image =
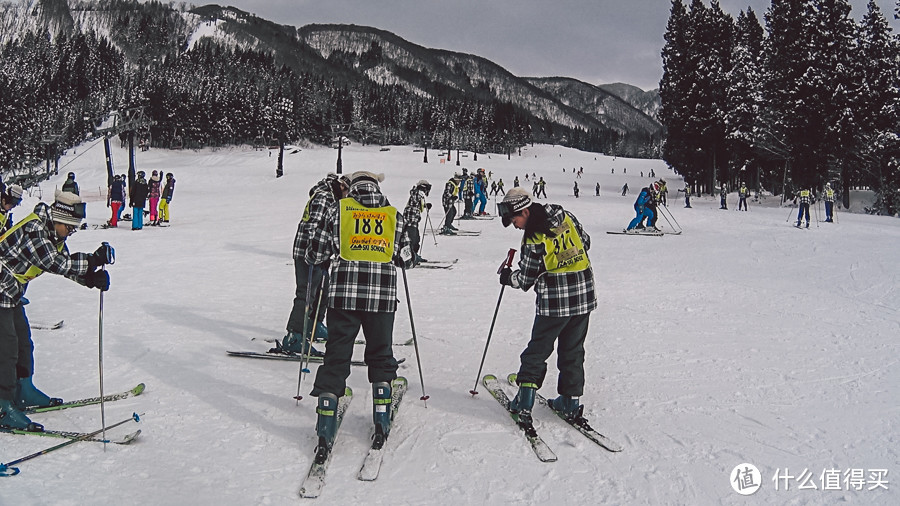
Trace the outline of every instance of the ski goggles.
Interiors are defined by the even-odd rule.
[[[503,226],[508,227],[511,223],[511,219],[521,211],[514,211],[514,204],[511,202],[497,202],[498,213],[500,216]]]

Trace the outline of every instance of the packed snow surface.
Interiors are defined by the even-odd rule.
[[[556,463],[540,463],[519,431],[479,383],[479,396],[471,395],[500,292],[496,271],[509,249],[519,247],[522,233],[495,220],[458,222],[459,228],[483,231],[478,237],[423,236],[423,258],[460,261],[450,270],[408,270],[408,284],[424,381],[422,385],[413,346],[394,346],[411,386],[397,418],[377,483],[356,480],[371,435],[371,394],[364,367],[354,367],[347,384],[356,392],[336,445],[321,501],[331,504],[899,504],[900,375],[897,248],[900,243],[900,219],[839,212],[836,223],[824,223],[823,209],[814,205],[810,229],[793,228],[796,213],[771,196],[738,213],[736,193],[729,196],[728,211],[720,210],[718,197],[695,198],[689,210],[675,191],[684,183],[659,160],[622,159],[553,146],[530,146],[511,156],[466,153],[460,166],[430,149],[428,157],[408,146],[352,146],[343,149],[343,170],[384,172],[384,193],[401,209],[419,178],[432,182],[430,222],[440,228],[442,186],[455,170],[484,168],[511,189],[514,178],[533,173],[547,181],[548,200],[574,212],[589,234],[600,307],[593,315],[587,340],[585,414],[597,429],[626,447],[615,455],[593,444],[544,408],[536,408],[537,429],[559,458]],[[60,160],[60,173],[31,194],[14,213],[20,219],[74,171],[88,204],[88,227],[67,241],[72,251],[92,251],[107,240],[118,252],[102,313],[104,391],[110,394],[146,382],[143,396],[105,405],[107,425],[139,412],[143,434],[132,446],[80,443],[21,464],[19,476],[0,479],[0,505],[294,505],[315,449],[315,399],[308,395],[314,376],[302,377],[302,401],[296,402],[299,364],[228,357],[225,350],[266,351],[284,332],[294,293],[292,242],[310,187],[335,167],[336,150],[322,147],[288,148],[284,177],[275,179],[277,153],[244,148],[137,152],[138,170],[173,172],[177,180],[169,228],[104,229],[106,172],[102,144],[92,143],[70,151]],[[66,320],[61,330],[35,330],[36,385],[51,395],[73,400],[99,392],[99,293],[48,273],[30,284],[27,311],[33,323]],[[483,372],[503,376],[516,371],[534,316],[534,294],[508,289],[503,293]],[[605,234],[625,227],[634,215],[633,201],[651,171],[668,180],[670,217],[658,221],[663,230],[684,229],[681,236],[639,237]],[[91,431],[101,427],[99,406],[32,416],[49,429]],[[0,462],[7,462],[58,443],[46,438],[0,435]],[[760,470],[760,490],[747,499],[732,489],[735,467],[747,462]],[[401,280],[394,342],[411,338],[410,314]],[[557,373],[553,356],[541,394],[554,397]],[[127,152],[115,144],[116,173],[127,172]],[[139,428],[133,423],[110,431],[114,435]],[[582,197],[572,195],[577,180]]]

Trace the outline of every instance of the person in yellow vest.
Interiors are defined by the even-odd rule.
[[[23,192],[23,188],[15,183],[5,187],[0,195],[0,234],[6,232],[12,225],[12,215],[11,210],[22,202]]]
[[[29,431],[43,431],[43,426],[32,422],[21,410],[34,406],[44,407],[60,404],[63,400],[49,397],[34,386],[32,379],[34,373],[33,342],[22,299],[30,281],[46,271],[69,278],[85,286],[106,291],[109,287],[109,275],[100,267],[112,261],[113,249],[105,243],[93,253],[69,253],[65,243],[67,237],[76,231],[85,215],[85,206],[77,194],[57,191],[52,205],[38,203],[33,212],[15,225],[0,237],[0,426]]]
[[[404,218],[382,193],[379,184],[385,178],[382,174],[360,171],[352,174],[348,196],[330,206],[316,233],[312,234],[305,256],[307,263],[314,266],[330,263],[330,282],[327,293],[328,307],[326,319],[329,335],[323,363],[318,369],[311,395],[318,397],[316,462],[324,462],[331,450],[336,430],[337,400],[344,395],[356,336],[361,328],[365,336],[365,361],[368,368],[368,379],[373,387],[373,418],[376,438],[386,438],[390,430],[390,412],[391,382],[397,378],[398,361],[393,357],[392,338],[395,313],[397,308],[397,276],[395,264],[408,268],[412,265],[413,255],[405,229]]]
[[[795,196],[795,200],[799,198],[799,209],[796,227],[800,228],[802,219],[805,217],[806,223],[806,228],[809,228],[810,222],[810,215],[809,210],[812,199],[812,192],[808,189],[800,189]]]
[[[833,221],[833,206],[835,199],[835,193],[830,184],[826,182],[823,194],[825,205],[825,213],[826,217],[825,222],[832,223]]]
[[[742,182],[740,187],[738,191],[739,195],[739,205],[738,209],[739,211],[743,208],[744,212],[748,210],[747,205],[747,199],[749,196],[749,189],[744,181]]]
[[[455,235],[458,229],[453,225],[453,221],[457,213],[455,204],[457,200],[457,196],[459,189],[458,179],[452,178],[447,181],[442,197],[442,203],[445,213],[444,224],[439,233],[442,235]]]
[[[550,407],[570,419],[582,419],[583,407],[579,401],[585,385],[584,362],[585,356],[584,343],[588,329],[590,314],[597,306],[594,277],[589,256],[590,238],[574,215],[558,205],[536,203],[526,190],[513,188],[498,206],[504,228],[511,224],[524,232],[517,271],[507,267],[500,272],[500,283],[525,291],[534,287],[536,294],[536,313],[529,343],[520,356],[521,363],[516,380],[520,388],[509,406],[518,414],[518,423],[526,425],[531,424],[531,414],[536,392],[542,386],[547,370],[546,362],[552,353],[557,342],[559,378],[557,384],[558,397],[550,401]]]

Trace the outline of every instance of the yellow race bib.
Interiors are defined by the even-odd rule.
[[[590,262],[581,239],[571,218],[566,214],[563,223],[558,227],[551,230],[556,234],[552,237],[540,233],[536,238],[525,241],[532,244],[543,243],[545,247],[544,265],[547,271],[553,273],[582,271],[590,267]]]
[[[339,201],[340,227],[340,255],[342,259],[350,261],[364,261],[380,263],[390,263],[393,258],[397,212],[396,208],[389,206],[377,208],[368,208],[359,204],[354,198],[346,198]]]

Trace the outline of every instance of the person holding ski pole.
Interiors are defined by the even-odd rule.
[[[823,192],[823,197],[825,204],[825,213],[826,217],[825,222],[829,223],[833,223],[833,207],[835,199],[835,193],[830,184],[831,183],[826,183]]]
[[[386,438],[390,431],[390,407],[391,383],[397,376],[398,362],[393,356],[392,337],[397,301],[397,264],[407,269],[414,261],[403,217],[382,193],[379,184],[384,178],[383,174],[359,171],[352,174],[348,196],[329,206],[324,218],[311,238],[305,254],[306,263],[318,267],[330,261],[327,321],[329,336],[323,363],[318,369],[311,395],[318,397],[316,462],[324,462],[331,450],[336,432],[338,399],[344,395],[356,337],[361,327],[365,335],[365,361],[368,368],[368,379],[373,387],[373,419],[376,437]]]
[[[812,193],[810,189],[806,188],[799,190],[795,197],[795,202],[799,197],[799,209],[797,219],[796,227],[800,229],[802,220],[805,215],[806,224],[806,228],[809,228],[810,222],[810,215],[809,210],[812,199]]]
[[[93,253],[69,253],[65,240],[77,230],[85,216],[85,205],[79,196],[73,193],[57,191],[52,206],[42,202],[36,205],[33,213],[21,220],[0,237],[0,426],[41,433],[44,427],[31,421],[21,410],[30,407],[44,407],[62,404],[62,399],[49,397],[33,385],[34,347],[23,301],[29,282],[46,271],[69,278],[85,286],[105,291],[109,289],[109,274],[100,267],[112,262],[113,250],[106,242]]]
[[[443,226],[439,233],[442,235],[456,235],[457,228],[453,225],[453,221],[457,213],[455,205],[459,186],[455,178],[450,178],[445,185],[444,191],[442,195],[442,203],[445,213],[445,218]]]
[[[585,381],[584,366],[584,342],[587,334],[590,314],[598,305],[592,268],[587,252],[590,247],[590,238],[574,215],[558,205],[534,203],[526,190],[513,188],[498,206],[503,225],[507,227],[511,224],[524,232],[517,271],[507,267],[500,271],[500,283],[525,291],[534,286],[536,294],[536,313],[529,343],[520,356],[521,361],[517,376],[518,392],[509,407],[516,412],[520,423],[529,424],[536,391],[542,386],[547,370],[546,362],[557,343],[559,377],[557,385],[558,397],[550,401],[550,407],[570,419],[580,418],[583,410],[578,398],[583,394]]]
[[[430,211],[431,204],[426,204],[425,199],[430,193],[432,186],[428,181],[423,179],[418,181],[416,185],[410,191],[410,196],[403,213],[406,226],[406,232],[409,237],[413,253],[414,259],[413,267],[425,261],[419,254],[421,246],[421,239],[419,231],[419,224],[421,220],[421,215],[427,206]]]
[[[309,197],[296,233],[292,251],[295,275],[295,295],[286,328],[287,333],[280,343],[276,341],[276,348],[270,351],[293,354],[307,354],[307,343],[316,340],[328,340],[328,329],[321,323],[325,317],[325,311],[317,310],[314,302],[320,300],[318,293],[321,288],[327,291],[327,265],[311,269],[305,258],[305,253],[313,235],[317,232],[329,206],[345,196],[350,182],[348,177],[330,173],[309,189]],[[320,357],[325,354],[313,347],[309,355]],[[314,316],[317,321],[310,321]]]

